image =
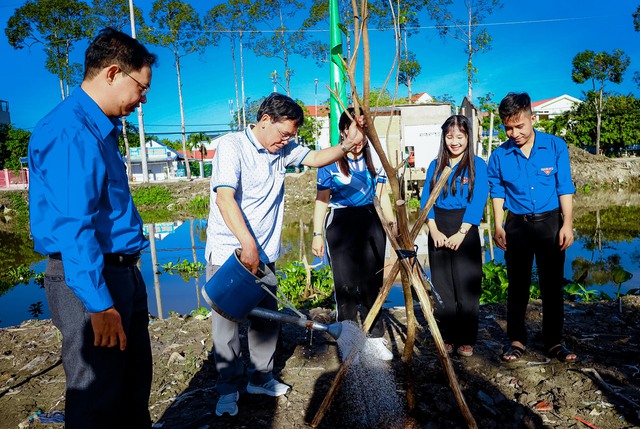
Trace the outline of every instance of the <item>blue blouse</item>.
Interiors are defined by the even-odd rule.
[[[448,178],[448,192],[446,196],[442,190],[433,206],[449,210],[460,209],[465,209],[465,211],[462,222],[474,225],[479,225],[482,219],[484,210],[488,195],[489,189],[487,174],[487,163],[481,158],[475,155],[475,176],[473,192],[470,202],[468,199],[469,194],[468,177],[467,173],[456,177],[456,193],[452,194],[451,190],[454,176],[460,163],[454,166],[452,171]],[[426,179],[421,195],[421,210],[425,206],[430,194],[429,187],[435,172],[437,160],[433,160],[430,165],[427,172]],[[435,213],[433,207],[427,215],[427,219],[435,219]]]
[[[376,172],[376,176],[372,177],[366,166],[365,157],[361,157],[356,160],[348,158],[351,175],[347,176],[341,173],[337,162],[318,169],[317,182],[317,189],[322,190],[331,189],[331,194],[329,207],[334,208],[362,206],[372,204],[375,195],[377,183],[386,183],[387,178],[384,170],[376,154],[372,152],[372,159]]]

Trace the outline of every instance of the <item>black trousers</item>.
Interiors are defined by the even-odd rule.
[[[146,288],[140,272],[136,266],[119,266],[105,265],[103,275],[120,316],[127,339],[127,348],[122,352],[118,345],[111,348],[94,346],[94,337],[90,316],[83,304],[66,284],[62,260],[50,257],[47,264],[44,284],[52,321],[62,334],[62,357],[66,378],[65,425],[66,429],[138,429],[151,427],[151,420],[148,407],[152,377],[152,358],[148,328],[148,310]]]
[[[434,316],[437,321],[444,341],[449,344],[456,345],[475,345],[477,339],[478,329],[479,297],[481,293],[482,271],[482,259],[480,238],[477,226],[472,226],[456,251],[444,247],[436,248],[430,234],[428,240],[428,250],[431,278],[435,291],[442,300],[434,299]],[[449,237],[459,229],[464,213],[464,209],[456,210],[446,210],[435,207],[435,220],[439,230]]]
[[[358,310],[363,322],[374,303],[383,283],[386,237],[378,216],[373,205],[332,209],[326,219],[326,229],[327,251],[333,273],[335,295],[337,306],[337,315],[339,321],[347,320],[358,321]],[[370,333],[372,337],[382,337],[384,333],[384,328],[380,313],[374,321]]]
[[[507,246],[505,257],[509,284],[508,288],[507,315],[507,332],[511,341],[518,341],[527,346],[527,331],[525,323],[526,311],[530,296],[531,277],[534,258],[536,262],[543,307],[543,340],[545,350],[562,342],[564,311],[563,292],[565,251],[561,251],[558,242],[560,229],[563,223],[560,211],[556,211],[539,221],[533,222],[526,220],[523,216],[509,215],[505,223]]]

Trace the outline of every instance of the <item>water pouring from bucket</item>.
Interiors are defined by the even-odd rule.
[[[269,289],[277,286],[276,276],[268,266],[261,262],[255,275],[243,265],[239,258],[241,249],[236,249],[233,253],[202,288],[202,296],[211,308],[222,316],[234,322],[242,322],[249,316],[254,316],[286,323],[290,323],[310,329],[326,332],[336,340],[342,333],[342,322],[338,322],[328,325],[309,320],[305,316],[295,309],[291,303],[284,302],[273,294]],[[289,315],[256,306],[268,293],[295,312],[299,317]]]

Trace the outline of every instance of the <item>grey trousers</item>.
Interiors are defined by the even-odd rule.
[[[245,372],[239,335],[240,324],[227,319],[212,310],[212,333],[214,353],[218,377],[216,388],[220,395],[228,394],[242,390],[246,386]],[[248,332],[249,366],[247,371],[248,381],[254,384],[263,384],[273,379],[272,372],[276,347],[280,330],[279,322],[250,317]],[[277,311],[277,302],[272,296],[268,295],[257,306]],[[221,266],[207,263],[206,274],[207,282]],[[275,264],[268,264],[269,268],[275,272]],[[271,290],[275,294],[276,286]]]
[[[120,314],[127,339],[127,348],[122,352],[117,345],[111,348],[94,346],[94,337],[90,315],[83,304],[66,284],[62,260],[49,258],[47,265],[44,284],[52,321],[62,334],[62,357],[66,378],[65,429],[130,429],[151,428],[151,421],[148,407],[152,377],[152,358],[148,328],[148,311],[146,287],[137,266],[105,266],[102,273],[117,310]]]

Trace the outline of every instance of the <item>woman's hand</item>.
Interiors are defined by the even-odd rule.
[[[465,238],[465,235],[460,233],[461,232],[457,232],[447,239],[446,247],[452,250],[456,251]]]
[[[439,229],[434,228],[429,230],[435,246],[437,248],[444,247],[447,245],[448,239],[443,233],[438,230]]]
[[[314,237],[313,236],[312,245],[312,253],[316,256],[320,258],[324,257],[324,253],[325,249],[323,236],[319,235],[318,235]]]

